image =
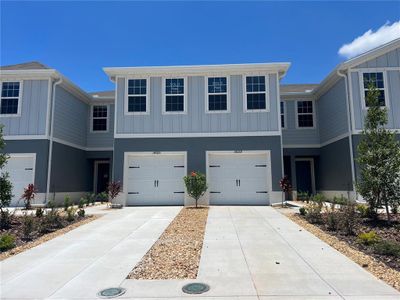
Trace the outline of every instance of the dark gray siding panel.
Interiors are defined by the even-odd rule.
[[[235,137],[213,138],[162,138],[140,139],[115,139],[114,154],[114,179],[122,181],[123,177],[124,152],[168,151],[187,151],[188,166],[187,171],[197,170],[206,173],[206,151],[255,150],[271,150],[272,178],[272,187],[274,191],[279,191],[279,180],[282,175],[282,173],[280,137],[275,137]]]
[[[54,141],[53,146],[50,191],[53,192],[76,192],[91,191],[93,183],[91,180],[92,176],[90,172],[90,161],[88,160],[86,151],[71,147],[55,142]]]
[[[21,116],[13,117],[0,117],[0,123],[5,125],[4,130],[4,135],[46,135],[46,130],[47,108],[48,104],[49,80],[24,80],[22,86],[21,111]]]
[[[57,86],[54,113],[54,137],[81,146],[86,147],[87,127],[88,123],[87,122],[89,106],[61,87]]]
[[[6,145],[4,151],[6,153],[36,153],[35,176],[35,184],[37,188],[39,193],[46,193],[47,175],[48,153],[49,144],[48,140],[21,140],[15,141],[8,140],[10,141],[6,141]]]
[[[346,91],[345,80],[346,79],[342,78],[323,95],[318,99],[318,122],[319,126],[320,138],[321,144],[329,140],[348,132],[347,106],[346,99]]]
[[[345,138],[321,148],[320,150],[319,167],[319,171],[318,175],[319,179],[319,190],[330,191],[347,191],[352,190],[351,160],[350,158],[349,141],[347,137]]]

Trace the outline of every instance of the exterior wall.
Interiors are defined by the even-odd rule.
[[[108,128],[108,132],[91,132],[91,110],[89,106],[87,121],[88,119],[87,126],[87,144],[86,144],[88,148],[112,148],[114,139],[114,104],[109,104],[109,111]]]
[[[86,151],[71,147],[55,142],[54,141],[53,146],[51,173],[50,192],[53,193],[84,192],[92,191],[92,173],[90,173],[90,163],[87,157]]]
[[[363,63],[356,66],[355,68],[374,68],[395,67],[400,67],[400,48],[398,48],[376,58]]]
[[[319,171],[317,175],[319,179],[319,184],[317,187],[318,190],[329,191],[349,191],[353,190],[352,186],[351,163],[348,137],[347,137],[340,140],[320,148],[319,167]]]
[[[124,152],[167,151],[187,151],[187,156],[188,164],[187,168],[188,172],[195,170],[206,173],[206,151],[231,150],[271,150],[272,191],[280,191],[279,182],[282,175],[281,146],[280,141],[280,137],[276,136],[274,137],[226,137],[204,138],[152,138],[144,139],[140,138],[134,139],[115,139],[114,154],[114,180],[123,181],[124,159]]]
[[[49,144],[49,140],[8,140],[4,149],[3,153],[36,153],[35,172],[35,181],[34,183],[38,190],[38,193],[46,193],[47,177],[48,154]]]
[[[49,80],[23,80],[22,87],[21,110],[21,115],[9,117],[1,116],[0,119],[0,124],[4,124],[4,135],[46,135],[46,125],[48,105],[49,89]]]
[[[296,128],[297,121],[296,118],[296,101],[294,100],[286,100],[282,99],[285,103],[286,112],[285,113],[285,119],[286,125],[284,129],[282,129],[282,135],[283,145],[317,145],[320,143],[319,134],[318,107],[318,102],[314,100],[315,122],[315,128]],[[309,99],[301,99],[297,99],[298,100],[311,100]]]
[[[117,97],[116,101],[117,121],[117,134],[122,133],[130,134],[157,133],[200,133],[235,132],[278,131],[279,127],[278,123],[279,119],[278,107],[277,82],[277,78],[276,74],[270,74],[269,79],[269,100],[270,112],[243,113],[243,79],[241,75],[230,75],[230,89],[231,113],[206,113],[206,106],[205,76],[189,76],[187,79],[187,114],[162,114],[162,77],[150,77],[150,115],[124,115],[124,103],[126,79],[120,77],[117,81]]]
[[[53,137],[84,147],[86,146],[87,126],[88,125],[87,121],[89,112],[89,105],[83,102],[62,87],[57,86],[56,91],[54,113],[54,126]]]
[[[322,144],[329,140],[344,134],[348,132],[347,106],[346,99],[346,93],[345,80],[346,79],[342,78],[323,95],[317,100],[318,106],[318,123],[319,127],[320,141]]]

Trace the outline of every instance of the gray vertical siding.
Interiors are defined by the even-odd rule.
[[[92,148],[98,148],[96,147],[104,148],[104,147],[108,148],[113,146],[114,134],[114,104],[104,104],[109,106],[108,132],[91,132],[91,123],[90,125],[91,119],[91,109],[90,106],[88,110],[87,125],[87,147]],[[99,105],[101,105],[100,102]]]
[[[355,68],[372,68],[393,67],[399,67],[400,65],[400,48],[397,48],[383,55],[379,56],[376,58],[363,63],[356,66]]]
[[[323,95],[318,99],[318,122],[319,126],[320,138],[321,144],[329,140],[348,132],[347,106],[346,99],[346,93],[345,80],[346,79],[342,78]]]
[[[23,80],[21,104],[21,116],[6,117],[2,116],[0,118],[0,123],[4,125],[4,135],[46,135],[46,124],[47,114],[48,98],[49,80]]]
[[[393,70],[395,71],[386,71],[387,76],[386,89],[389,102],[388,119],[388,123],[387,127],[393,129],[400,129],[400,71]],[[363,109],[362,102],[360,87],[359,72],[351,72],[352,97],[355,128],[359,130],[363,128],[364,120],[367,110]]]
[[[296,100],[282,100],[285,101],[285,105],[286,110],[285,114],[286,120],[285,118],[286,124],[285,129],[282,129],[282,137],[283,145],[314,145],[320,143],[319,134],[319,129],[318,110],[317,108],[319,104],[317,101],[314,101],[315,121],[315,129],[307,128],[297,129],[296,126],[297,121],[296,118]],[[302,100],[301,98],[297,100]],[[307,98],[303,100],[308,100]]]
[[[206,95],[205,90],[205,76],[191,76],[187,77],[187,114],[182,114],[162,115],[162,77],[150,77],[150,115],[124,115],[125,78],[119,78],[117,82],[117,97],[116,101],[117,113],[117,133],[194,133],[237,132],[272,131],[279,131],[278,122],[279,118],[278,114],[277,97],[277,77],[274,73],[269,75],[269,91],[270,112],[248,113],[243,113],[243,84],[241,75],[230,75],[230,88],[231,112],[227,113],[209,114],[205,112]]]
[[[87,121],[89,110],[89,105],[83,102],[60,86],[57,86],[56,91],[54,114],[54,137],[84,147],[86,146],[87,128],[88,123]]]

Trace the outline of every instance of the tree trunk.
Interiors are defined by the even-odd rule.
[[[385,203],[385,205],[387,216],[387,222],[390,223],[391,222],[390,217],[390,215],[388,203]]]

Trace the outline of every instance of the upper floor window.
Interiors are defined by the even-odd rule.
[[[314,116],[313,101],[297,101],[297,127],[302,128],[313,128],[314,126]]]
[[[267,109],[266,76],[245,76],[245,111],[266,111]]]
[[[106,105],[93,105],[92,108],[92,131],[97,132],[104,131],[108,131],[108,106]]]
[[[0,115],[18,115],[20,112],[21,85],[21,82],[2,82],[1,89]]]
[[[363,73],[363,85],[364,97],[365,107],[368,107],[369,105],[367,102],[367,97],[368,91],[370,84],[371,84],[376,87],[379,93],[378,97],[379,105],[381,106],[385,106],[386,104],[385,98],[385,94],[384,77],[383,72],[373,72],[371,73]]]
[[[165,79],[165,86],[164,113],[185,113],[185,78],[172,78],[170,79]]]
[[[284,101],[280,101],[280,114],[281,128],[285,128],[286,124],[285,123],[285,105]]]
[[[148,85],[147,79],[128,79],[127,96],[127,113],[138,114],[148,113],[148,97],[147,92],[148,88],[147,83]]]
[[[206,112],[228,112],[228,82],[227,77],[207,77],[207,101]]]

